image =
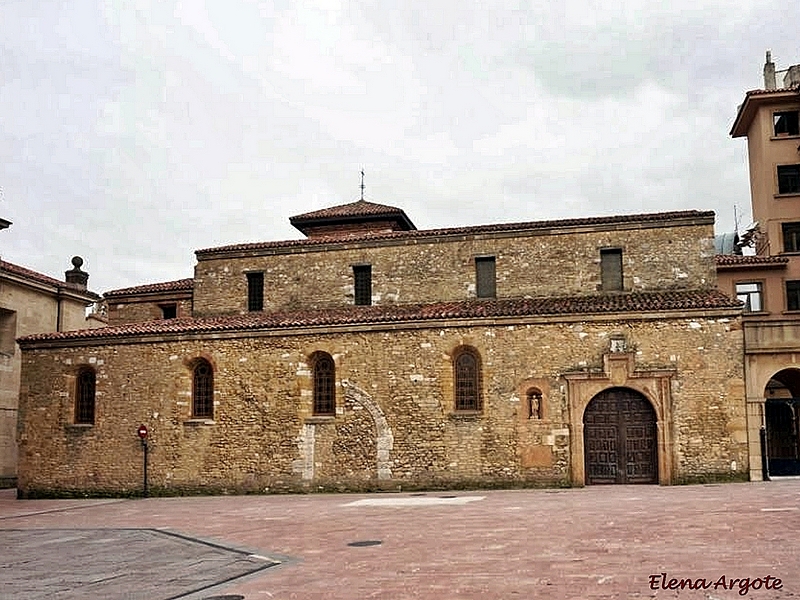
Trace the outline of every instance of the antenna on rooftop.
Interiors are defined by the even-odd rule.
[[[360,174],[361,172],[361,185],[360,183],[361,195],[360,200],[364,202],[364,194],[365,186],[364,181],[365,173],[363,168],[362,168]]]

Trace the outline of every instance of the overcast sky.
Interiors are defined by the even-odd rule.
[[[367,200],[402,207],[419,229],[491,223],[691,209],[716,210],[718,232],[734,229],[734,205],[742,211],[742,227],[750,222],[746,144],[727,133],[746,89],[761,88],[765,50],[771,49],[779,70],[800,61],[800,3],[793,0],[492,1],[304,2],[124,0],[4,0],[0,4],[0,215],[14,224],[0,234],[1,258],[62,279],[73,255],[84,257],[91,290],[98,291],[193,276],[195,249],[234,243],[303,237],[287,223],[290,215],[357,200],[361,167],[365,168]]]

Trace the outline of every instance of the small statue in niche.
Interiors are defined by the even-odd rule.
[[[542,395],[540,391],[535,389],[527,391],[528,419],[541,419]]]

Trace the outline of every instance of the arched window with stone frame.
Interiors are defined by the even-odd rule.
[[[335,390],[335,364],[331,355],[325,352],[319,351],[313,354],[311,358],[312,379],[313,387],[313,414],[323,416],[334,416],[336,411]]]
[[[454,402],[456,411],[482,411],[481,374],[481,363],[480,356],[475,349],[467,346],[462,346],[455,351],[453,355],[454,381]]]
[[[74,422],[77,424],[88,425],[93,425],[95,418],[96,384],[96,374],[94,369],[88,366],[84,366],[79,369],[76,379],[75,406]]]
[[[214,394],[213,370],[211,364],[206,360],[201,358],[194,361],[192,369],[192,417],[200,419],[213,419],[214,413],[213,399]]]

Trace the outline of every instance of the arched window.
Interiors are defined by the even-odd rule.
[[[82,367],[79,371],[76,380],[75,423],[80,424],[94,424],[96,381],[95,371],[90,367]]]
[[[316,352],[312,358],[313,386],[313,414],[318,415],[335,415],[335,365],[333,359],[329,354],[322,352]]]
[[[481,397],[480,372],[480,359],[478,354],[473,348],[463,347],[456,351],[454,355],[454,369],[455,411],[477,411],[482,409]]]
[[[542,394],[540,390],[536,388],[530,388],[526,393],[526,398],[528,417],[530,419],[542,419]]]
[[[211,366],[205,359],[200,359],[195,362],[193,369],[192,410],[192,417],[197,418],[213,419],[213,371]]]

